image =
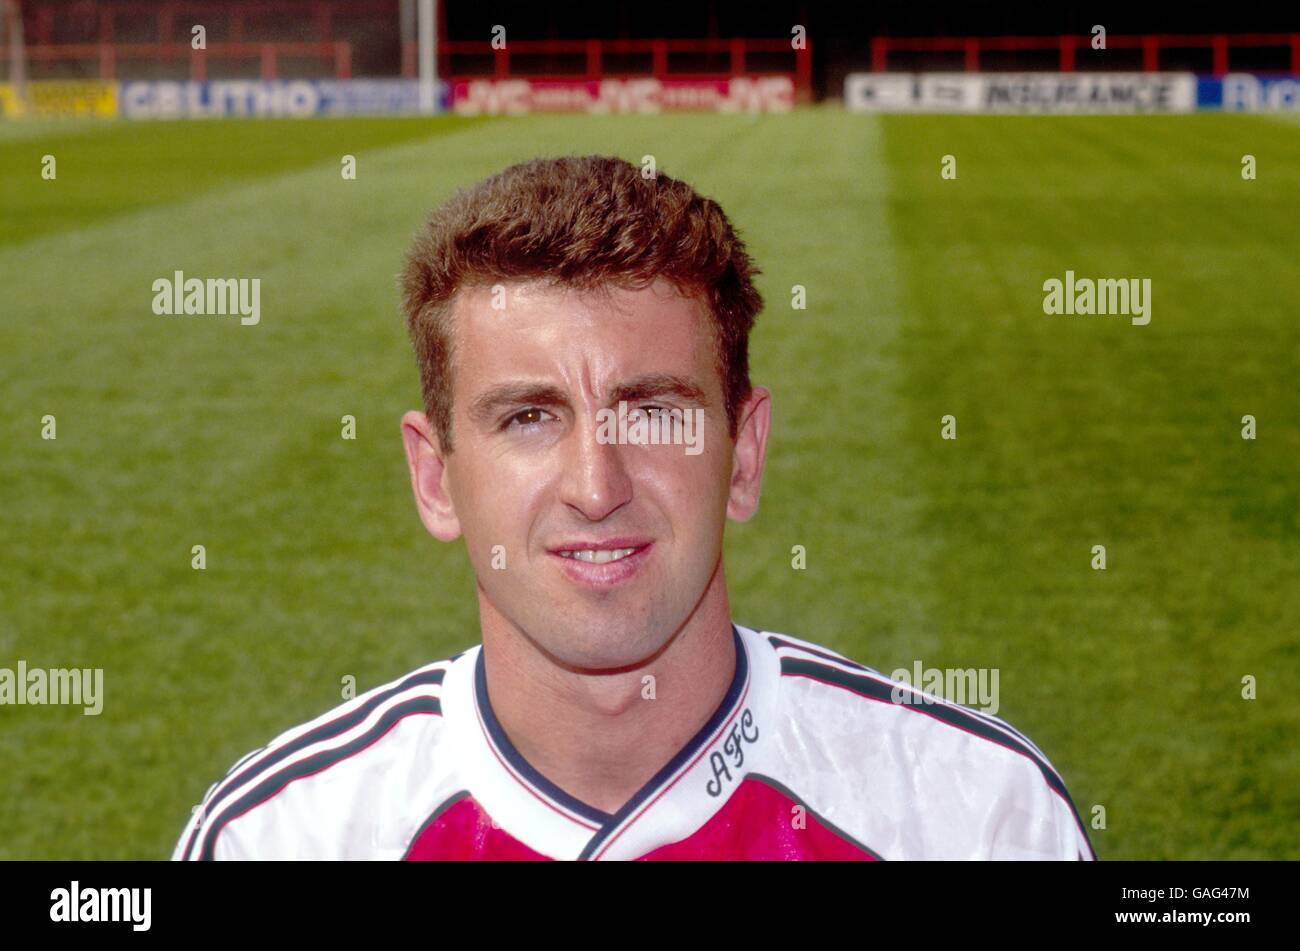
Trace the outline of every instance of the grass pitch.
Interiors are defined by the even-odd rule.
[[[754,378],[774,390],[775,422],[760,515],[729,532],[727,562],[736,620],[826,643],[884,672],[914,665],[1000,669],[1000,711],[1052,757],[1086,820],[1104,806],[1105,828],[1090,831],[1101,858],[1300,858],[1300,654],[1300,330],[1300,125],[1257,116],[1097,117],[868,117],[821,109],[763,118],[705,116],[0,125],[0,667],[103,667],[106,698],[98,718],[67,707],[0,707],[0,858],[166,857],[194,804],[239,756],[339,702],[344,676],[364,690],[477,641],[473,583],[462,549],[430,540],[415,517],[397,431],[400,412],[420,404],[416,374],[396,306],[395,278],[408,241],[433,203],[513,161],[556,153],[654,154],[659,168],[718,198],[751,244],[768,304],[752,342]],[[262,278],[262,322],[153,316],[150,283],[174,273]],[[1042,282],[1070,269],[1080,276],[1152,279],[1152,319],[1044,315]],[[339,439],[341,415],[357,417],[357,441]],[[190,570],[193,544],[206,545],[207,571]],[[342,155],[357,156],[358,180],[340,178]],[[1241,179],[1242,155],[1257,156],[1258,180]],[[940,439],[941,417],[956,416],[958,439]],[[807,569],[791,570],[791,546],[806,546]],[[57,441],[40,439],[45,414],[57,417]],[[956,157],[957,179],[940,178],[941,156]],[[807,288],[807,310],[791,309],[794,284]],[[1258,439],[1240,438],[1245,414],[1257,418]],[[56,156],[57,179],[40,179],[45,154]],[[1107,546],[1106,571],[1089,567],[1097,544]],[[1256,678],[1257,700],[1241,698],[1245,676]]]

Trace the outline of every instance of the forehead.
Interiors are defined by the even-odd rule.
[[[716,371],[713,325],[706,306],[695,296],[685,296],[664,280],[636,290],[611,285],[592,290],[558,286],[550,282],[530,281],[462,289],[452,309],[451,337],[457,390],[503,379],[563,377],[598,389],[633,375],[656,372],[690,375],[709,392],[721,391]]]

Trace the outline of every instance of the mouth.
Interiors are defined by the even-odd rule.
[[[630,579],[646,561],[653,542],[635,538],[619,538],[604,541],[572,540],[548,549],[548,553],[557,558],[559,567],[570,580],[595,588],[609,588]]]
[[[618,561],[633,554],[636,550],[635,548],[601,549],[589,549],[561,550],[557,552],[561,557],[570,558],[593,564],[606,564]]]

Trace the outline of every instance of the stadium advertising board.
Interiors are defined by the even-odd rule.
[[[1286,75],[1257,75],[1241,73],[1230,73],[1222,77],[1203,76],[1198,79],[1198,106],[1203,109],[1232,111],[1261,112],[1300,111],[1300,76]]]
[[[677,112],[682,111],[745,112],[787,112],[794,104],[794,80],[787,75],[772,76],[707,79],[610,78],[599,80],[484,79],[454,80],[451,84],[451,109],[462,115],[526,114],[536,112],[580,112],[592,114]]]
[[[1196,77],[1190,73],[1096,73],[855,73],[846,77],[844,100],[849,111],[1101,113],[1191,112],[1197,105]]]
[[[122,83],[119,97],[123,116],[129,118],[209,118],[262,117],[286,118],[318,116],[415,114],[419,112],[419,86],[416,80],[301,80],[267,81],[238,80],[201,82],[154,81]]]
[[[19,97],[15,88],[10,84],[0,84],[0,115],[7,117],[29,116],[42,117],[87,117],[112,118],[118,114],[118,83],[110,81],[47,80],[27,83],[25,101]]]

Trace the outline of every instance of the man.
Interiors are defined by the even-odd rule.
[[[463,537],[477,580],[482,644],[357,698],[243,759],[209,793],[175,849],[177,858],[658,859],[1093,858],[1087,837],[1060,778],[1037,747],[1001,720],[921,695],[826,648],[732,623],[722,559],[723,524],[752,517],[757,508],[771,416],[769,394],[748,381],[747,338],[761,305],[750,258],[719,206],[665,175],[647,178],[626,161],[592,157],[540,160],[513,167],[458,195],[436,212],[410,252],[403,280],[405,314],[418,359],[425,406],[404,416],[402,432],[418,512],[429,532],[443,542]]]

